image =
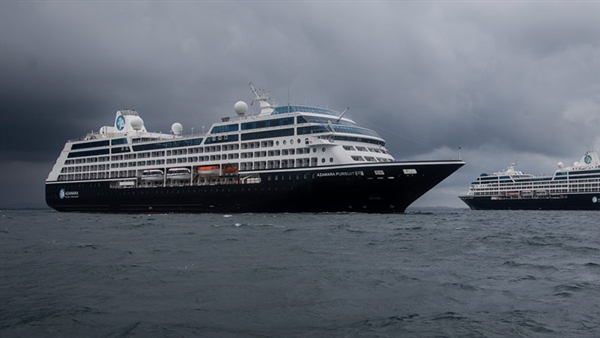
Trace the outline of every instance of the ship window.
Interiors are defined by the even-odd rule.
[[[122,138],[118,139],[115,139],[111,140],[111,145],[114,145],[127,144],[128,142],[127,138]]]
[[[298,135],[310,134],[319,133],[327,133],[331,131],[324,125],[315,125],[317,126],[301,127],[297,128],[297,131]]]
[[[325,163],[326,159],[325,161],[325,158],[322,158],[321,161],[323,163]]]
[[[227,143],[225,142],[237,142],[239,139],[237,134],[233,134],[235,135],[229,135],[214,137],[208,137],[203,144]]]
[[[156,149],[167,148],[184,147],[198,145],[202,143],[203,138],[197,138],[193,139],[190,139],[173,141],[156,143],[146,144],[134,145],[133,150],[137,152],[138,151],[152,150]]]
[[[76,152],[72,152],[68,154],[68,158],[82,157],[87,156],[95,156],[103,154],[107,154],[109,153],[109,149],[105,148],[105,149],[92,150]]]
[[[326,148],[324,147],[322,147],[322,152],[325,152],[326,150]]]
[[[72,150],[81,149],[91,148],[96,147],[107,146],[109,145],[109,141],[108,140],[105,140],[101,141],[96,141],[92,142],[82,143],[73,144],[71,148]]]
[[[250,133],[242,134],[242,141],[249,140],[261,139],[266,138],[271,138],[289,136],[294,135],[294,131],[293,127],[288,129],[282,129],[260,132],[254,132]]]
[[[272,114],[275,115],[279,114],[283,114],[295,112],[301,112],[314,113],[318,114],[327,115],[338,116],[340,113],[328,109],[311,107],[303,106],[288,105],[284,106],[276,107]]]
[[[331,162],[333,162],[334,160],[331,156],[329,160]]]
[[[127,153],[131,151],[132,150],[128,148],[130,147],[115,147],[110,149],[111,154],[116,154]]]
[[[239,130],[239,125],[237,124],[232,124],[230,125],[226,125],[216,126],[211,129],[210,133],[213,134],[217,133],[234,132]]]
[[[268,120],[248,122],[246,123],[242,123],[241,129],[243,130],[247,130],[261,128],[280,126],[289,125],[293,125],[294,123],[294,118],[292,117],[287,117],[289,118],[284,118]]]
[[[358,142],[365,143],[369,143],[378,145],[383,146],[385,145],[385,142],[381,140],[370,139],[368,138],[354,137],[348,136],[334,135],[336,136],[332,136],[333,140],[345,141]]]

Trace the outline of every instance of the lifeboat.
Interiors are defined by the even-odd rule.
[[[238,172],[238,166],[232,165],[223,168],[223,173],[226,174],[234,174]]]
[[[531,197],[533,196],[533,192],[530,190],[522,190],[524,191],[520,191],[522,192],[520,193],[522,197]]]
[[[191,178],[191,170],[188,168],[170,168],[167,173],[167,178],[173,180],[186,180]]]
[[[201,175],[207,175],[205,176],[212,175],[218,175],[220,170],[220,167],[217,165],[212,165],[208,166],[202,166],[198,168],[198,173]]]
[[[156,169],[147,169],[142,172],[142,180],[145,181],[162,181],[164,178],[164,173],[162,170]]]

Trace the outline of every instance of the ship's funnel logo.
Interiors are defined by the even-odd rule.
[[[116,126],[119,131],[123,130],[125,126],[125,118],[121,115],[117,117]]]
[[[586,155],[584,159],[584,161],[586,164],[590,164],[591,162],[591,157],[592,156]]]

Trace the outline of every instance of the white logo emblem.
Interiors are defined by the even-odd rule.
[[[125,125],[125,118],[121,115],[117,118],[116,125],[117,129],[120,131],[124,129]]]
[[[593,204],[594,203],[597,203],[598,201],[598,199],[595,195],[592,199]]]
[[[591,157],[592,156],[586,155],[584,159],[584,161],[586,164],[590,164],[591,162]]]
[[[65,195],[65,191],[66,190],[62,189],[59,191],[59,195],[60,199],[64,199]]]

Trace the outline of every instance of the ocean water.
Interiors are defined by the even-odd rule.
[[[338,214],[185,214],[115,215],[59,213],[46,210],[16,211],[0,210],[0,337],[452,337],[600,337],[600,215],[596,212],[425,210],[398,215]]]

